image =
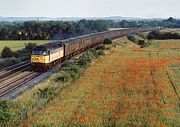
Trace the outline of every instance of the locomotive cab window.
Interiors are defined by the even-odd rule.
[[[46,55],[46,51],[41,51],[33,50],[32,53],[32,55]]]

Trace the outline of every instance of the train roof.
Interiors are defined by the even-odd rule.
[[[62,47],[63,45],[61,41],[56,41],[58,42],[51,42],[41,45],[35,47],[34,50],[48,50]]]
[[[82,35],[77,37],[73,37],[71,38],[58,41],[54,42],[50,42],[46,44],[40,45],[35,47],[34,49],[38,49],[49,50],[62,47],[64,45],[62,44],[67,44],[72,43],[76,40],[82,40],[82,38],[86,38],[87,37],[88,38],[89,37],[98,35],[111,32],[113,31],[104,31],[102,32],[94,33],[86,35]],[[112,30],[115,31],[120,31],[127,30],[129,29],[125,29],[121,30]]]
[[[93,34],[83,35],[79,36],[70,38],[68,39],[62,40],[61,42],[65,44],[71,43],[75,40],[81,40],[82,38],[86,38],[97,35],[110,32],[112,31],[103,31],[105,32],[91,33]]]

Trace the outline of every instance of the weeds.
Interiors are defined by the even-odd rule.
[[[14,115],[11,111],[11,103],[9,101],[5,100],[1,100],[0,103],[0,123],[4,123],[12,121],[12,120],[14,116]]]

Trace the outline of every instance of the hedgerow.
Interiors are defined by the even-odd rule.
[[[16,64],[22,61],[29,60],[30,58],[32,49],[37,45],[34,43],[27,43],[29,44],[25,44],[25,48],[20,50],[16,51],[13,52],[9,47],[5,47],[2,52],[1,54],[0,63],[0,69],[6,67]]]
[[[127,38],[131,41],[140,46],[140,48],[144,48],[149,46],[151,43],[151,41],[146,38],[144,34],[144,37],[143,34],[138,34],[140,33],[136,34],[128,35]]]
[[[5,67],[10,66],[14,64],[16,64],[20,62],[20,59],[13,57],[10,58],[0,59],[0,69],[4,68]]]

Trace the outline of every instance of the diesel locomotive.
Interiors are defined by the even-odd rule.
[[[40,45],[36,47],[32,50],[31,59],[31,64],[34,71],[47,71],[47,70],[52,68],[63,61],[68,59],[75,55],[76,55],[84,51],[97,45],[102,44],[105,39],[114,39],[125,36],[129,34],[134,34],[132,33],[151,31],[155,30],[159,30],[162,28],[158,27],[144,27],[142,28],[136,28],[120,30],[108,31],[92,34],[81,36],[76,37],[60,41],[48,43],[46,44]]]

